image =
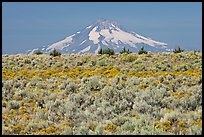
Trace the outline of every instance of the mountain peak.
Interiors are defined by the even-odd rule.
[[[100,30],[103,29],[108,29],[115,28],[113,29],[120,28],[119,24],[115,21],[113,21],[105,19],[99,19],[99,21],[98,19],[94,25],[95,26],[97,26]]]

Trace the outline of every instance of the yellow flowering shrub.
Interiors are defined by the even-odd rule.
[[[132,118],[139,119],[141,118],[137,115]]]
[[[109,124],[105,126],[104,129],[105,130],[109,132],[115,132],[116,130],[116,128],[117,126],[113,124]]]
[[[141,84],[141,86],[140,84],[138,88],[140,89],[144,89],[148,87],[150,85],[146,84]]]
[[[191,125],[197,125],[202,128],[202,119],[197,119],[199,120],[193,120],[191,123]]]

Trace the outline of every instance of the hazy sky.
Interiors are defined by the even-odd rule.
[[[83,29],[101,18],[115,21],[128,31],[133,31],[141,35],[169,44],[169,47],[176,48],[174,47],[180,46],[185,49],[193,50],[191,49],[202,50],[202,3],[200,2],[147,2],[74,2],[38,2],[40,3],[34,2],[3,2],[2,7],[2,54],[13,54],[23,52],[36,47],[45,46],[51,43],[56,42],[78,31]]]

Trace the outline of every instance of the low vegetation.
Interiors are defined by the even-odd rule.
[[[35,54],[31,55],[2,55],[2,135],[16,134],[23,135],[88,135],[125,135],[129,134],[136,135],[202,135],[202,52],[183,52],[175,54],[171,53],[126,54],[115,54],[110,56],[106,54],[99,55],[87,54],[80,55],[76,54],[61,54],[59,58],[44,54],[39,56]]]

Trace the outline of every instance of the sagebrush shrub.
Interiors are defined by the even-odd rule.
[[[9,105],[10,109],[16,109],[20,108],[20,103],[16,101],[13,101],[9,102]]]

